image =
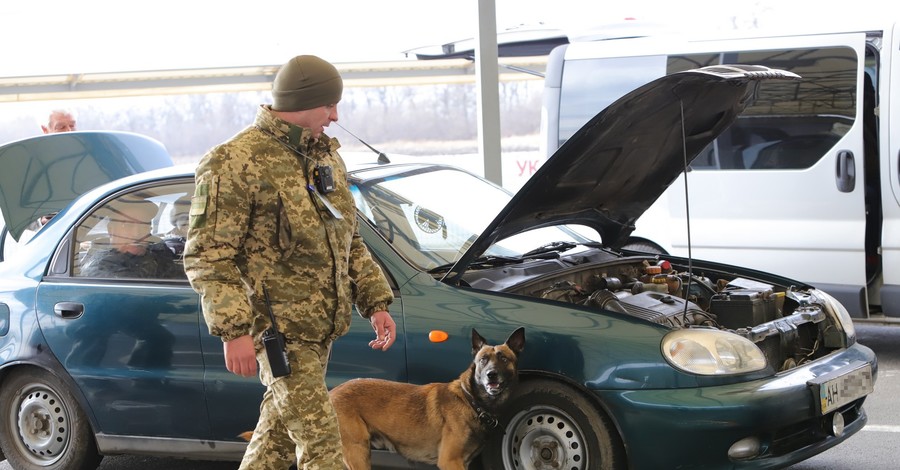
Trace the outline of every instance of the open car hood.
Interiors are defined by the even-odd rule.
[[[637,220],[682,172],[698,153],[724,131],[753,100],[761,80],[771,78],[800,79],[796,74],[760,66],[722,65],[676,73],[655,80],[629,93],[607,107],[588,122],[547,160],[525,184],[446,275],[451,281],[461,276],[472,262],[499,240],[536,228],[564,224],[578,224],[588,226],[598,231],[605,246],[619,248],[625,244]]]
[[[58,212],[83,193],[100,185],[129,175],[174,165],[172,159],[162,144],[148,137],[124,132],[98,131],[81,131],[75,132],[50,134],[16,141],[0,146],[0,207],[0,211],[11,235],[17,240],[28,225],[43,215]]]

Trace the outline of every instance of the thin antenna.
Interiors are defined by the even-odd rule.
[[[682,315],[683,325],[686,321],[688,312],[688,300],[693,276],[692,257],[692,249],[690,217],[690,212],[688,174],[688,161],[686,145],[685,120],[684,116],[683,101],[679,99],[680,111],[680,119],[682,139],[683,155],[684,192],[685,196],[686,223],[688,259],[688,281],[684,291],[684,300],[685,298],[683,317]]]
[[[382,152],[379,151],[345,128],[341,125],[336,122],[333,123],[355,138],[378,155],[378,163],[385,164],[390,163],[390,159]]]

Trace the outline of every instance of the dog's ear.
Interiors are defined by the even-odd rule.
[[[473,356],[477,354],[487,342],[473,327],[472,332],[472,352]]]
[[[525,344],[525,331],[524,327],[520,327],[510,334],[510,335],[506,341],[506,345],[515,352],[517,356],[524,350]]]

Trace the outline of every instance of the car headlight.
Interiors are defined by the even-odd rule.
[[[767,363],[762,351],[750,340],[729,332],[710,329],[682,329],[668,333],[662,340],[662,352],[667,361],[675,367],[686,372],[703,375],[725,375],[752,372],[765,368]]]
[[[843,330],[847,340],[847,346],[853,345],[856,341],[855,327],[851,316],[846,308],[836,299],[822,290],[817,289],[813,289],[811,293],[814,296],[822,299],[825,307],[826,313],[833,318],[836,325]]]

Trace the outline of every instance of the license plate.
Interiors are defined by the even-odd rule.
[[[808,382],[815,396],[820,414],[824,415],[873,392],[874,388],[871,364],[858,362],[833,372],[826,374]]]

